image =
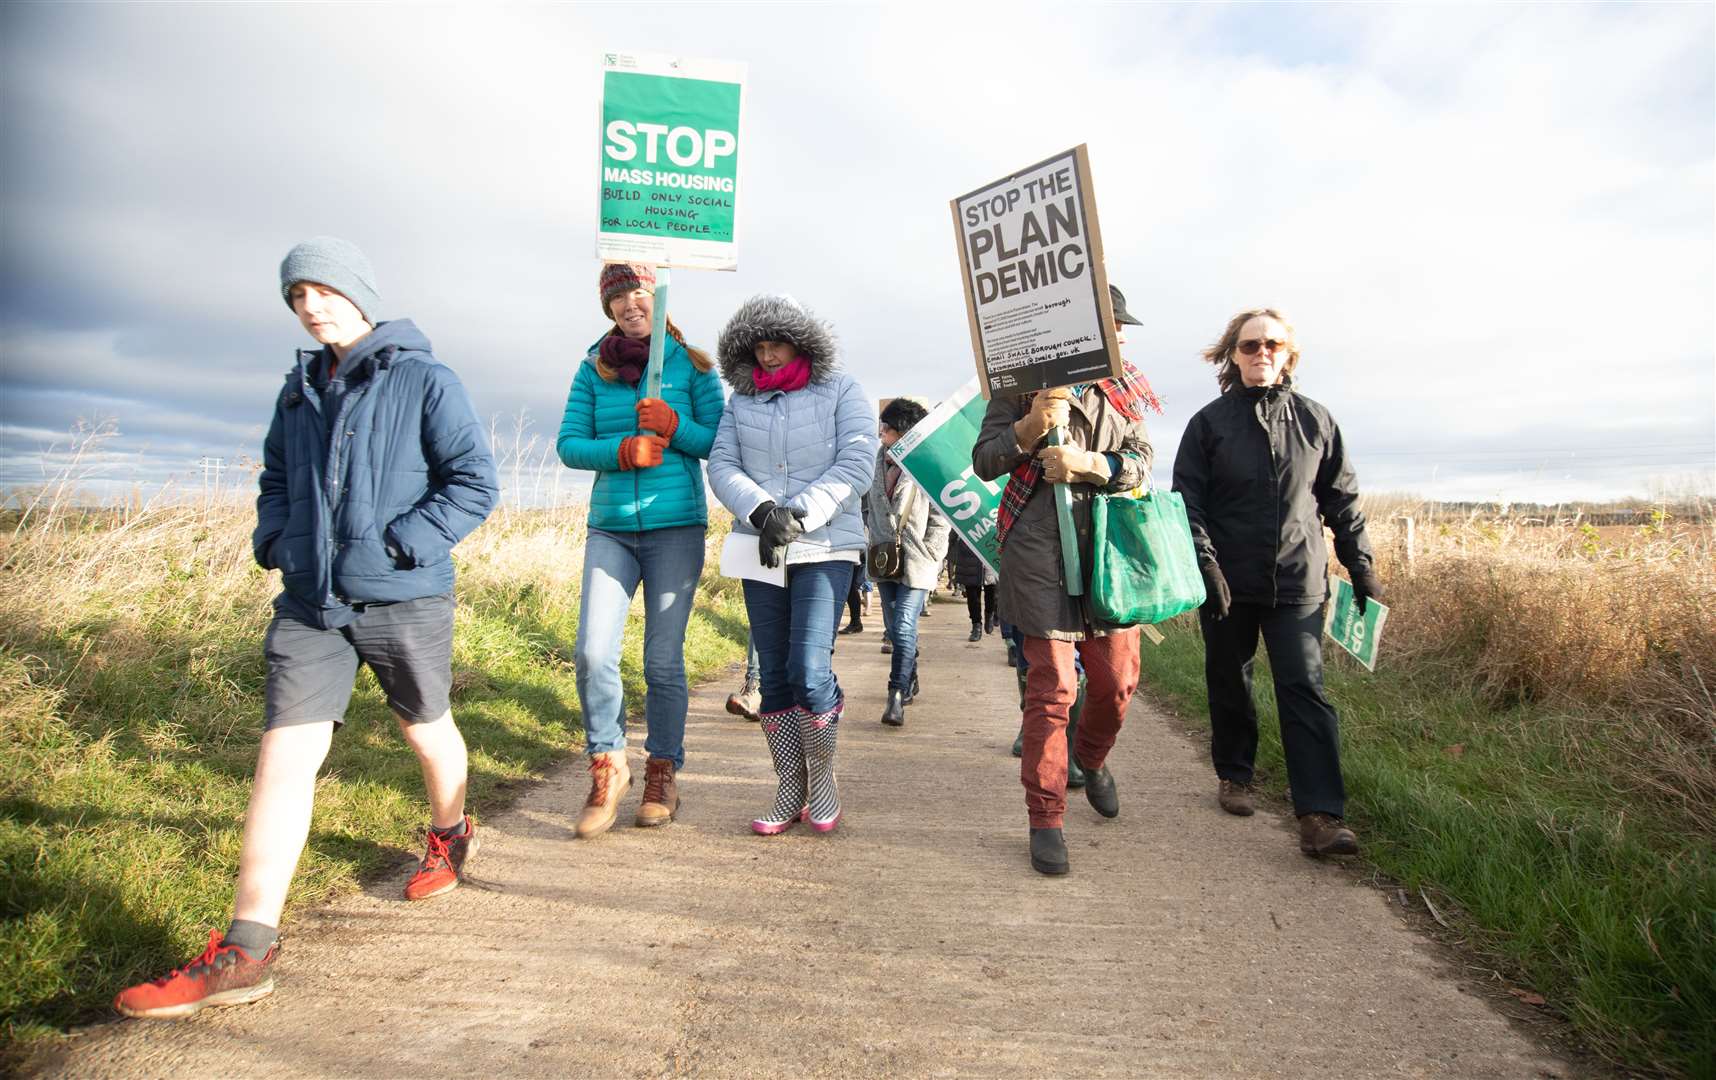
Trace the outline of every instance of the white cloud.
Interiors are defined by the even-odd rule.
[[[0,419],[13,420],[17,385],[108,395],[206,427],[211,445],[261,423],[301,334],[274,294],[274,266],[293,240],[322,231],[356,238],[376,261],[387,315],[412,315],[490,414],[525,409],[551,433],[574,366],[603,325],[595,309],[593,239],[598,49],[646,47],[748,62],[740,273],[678,275],[674,317],[697,340],[711,345],[728,313],[753,291],[788,290],[836,322],[851,366],[873,396],[943,394],[973,372],[947,204],[951,197],[1078,141],[1090,143],[1111,275],[1146,322],[1130,349],[1171,405],[1155,432],[1164,476],[1185,418],[1214,392],[1197,352],[1239,307],[1278,302],[1292,311],[1307,347],[1306,387],[1341,416],[1361,461],[1452,460],[1434,484],[1501,482],[1457,451],[1476,444],[1530,451],[1545,425],[1592,444],[1655,426],[1716,445],[1711,9],[1691,6],[916,7],[688,6],[431,8],[378,6],[13,8],[4,47],[7,252],[0,254]],[[1643,490],[1650,471],[1625,465],[1589,480],[1590,491]],[[1582,483],[1528,467],[1505,478],[1523,492]]]

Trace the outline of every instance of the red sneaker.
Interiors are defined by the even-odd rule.
[[[278,941],[259,962],[237,945],[221,945],[223,935],[219,930],[211,930],[207,950],[183,968],[174,970],[164,977],[127,988],[116,997],[114,1007],[126,1017],[168,1019],[190,1017],[205,1007],[246,1004],[267,996],[275,988],[270,968],[279,953]]]
[[[427,832],[427,850],[418,870],[406,885],[404,895],[407,901],[424,900],[453,890],[459,885],[463,867],[478,850],[474,821],[467,815],[464,820],[466,829],[463,835],[448,839],[432,829]]]

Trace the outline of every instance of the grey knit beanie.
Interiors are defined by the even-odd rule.
[[[380,299],[372,267],[360,249],[350,242],[335,237],[317,236],[298,244],[287,254],[280,267],[281,292],[288,307],[292,307],[290,292],[295,283],[308,281],[335,289],[356,306],[370,324],[375,325]]]

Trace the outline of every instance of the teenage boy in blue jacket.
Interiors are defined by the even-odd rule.
[[[468,755],[448,705],[454,605],[451,547],[484,520],[498,499],[496,471],[484,431],[458,378],[431,355],[429,342],[409,320],[374,321],[379,298],[371,265],[355,245],[319,236],[294,247],[280,267],[283,298],[321,348],[302,351],[279,396],[264,450],[253,553],[264,569],[281,571],[283,584],[266,637],[265,725],[244,832],[233,919],[225,934],[212,930],[207,949],[183,968],[121,992],[115,1006],[124,1015],[169,1019],[191,1015],[207,1006],[249,1003],[272,992],[280,916],[309,829],[316,776],[344,716],[359,663],[369,664],[423,770],[432,816],[425,857],[404,890],[406,900],[423,900],[455,889],[478,842],[464,805]]]

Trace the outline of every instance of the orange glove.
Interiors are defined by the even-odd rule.
[[[670,439],[677,428],[679,421],[679,413],[660,399],[647,397],[638,401],[636,407],[639,425],[643,430],[653,432],[664,439]]]
[[[619,467],[621,471],[653,467],[661,464],[663,459],[663,451],[667,444],[667,439],[651,435],[639,435],[623,438],[619,451]]]

